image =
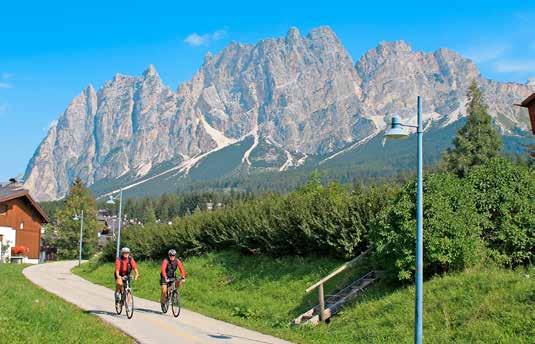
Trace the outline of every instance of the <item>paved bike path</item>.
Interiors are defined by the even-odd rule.
[[[179,318],[174,318],[170,309],[166,315],[161,313],[159,303],[136,297],[134,284],[134,297],[135,311],[132,319],[127,319],[123,309],[122,315],[115,314],[113,290],[97,285],[71,273],[71,269],[76,265],[78,261],[65,261],[31,266],[23,270],[23,274],[34,283],[87,311],[100,317],[107,322],[118,328],[132,337],[140,343],[161,343],[210,344],[214,343],[225,344],[240,344],[244,343],[263,344],[289,344],[289,342],[211,318],[182,308]]]

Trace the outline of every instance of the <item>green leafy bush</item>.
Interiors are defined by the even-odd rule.
[[[476,262],[481,256],[483,246],[480,236],[479,225],[481,221],[481,215],[477,212],[473,198],[473,194],[459,178],[448,174],[427,174],[424,180],[424,271],[425,275],[454,270],[460,270]],[[390,205],[377,217],[370,235],[379,264],[392,276],[396,276],[400,280],[412,280],[415,268],[416,212],[415,206],[416,194],[416,186],[414,182],[409,182],[401,191]]]
[[[334,183],[323,186],[316,179],[295,192],[285,196],[269,195],[244,202],[237,202],[231,207],[211,212],[198,212],[173,221],[173,225],[161,224],[148,224],[143,227],[131,227],[123,232],[122,243],[134,250],[136,258],[151,259],[161,259],[170,247],[175,247],[182,256],[196,255],[207,251],[233,247],[248,253],[261,253],[273,256],[319,254],[348,258],[357,255],[368,245],[368,227],[383,207],[387,205],[395,189],[389,186],[359,187],[352,189]],[[110,243],[105,249],[105,257],[110,258],[114,257],[114,249]]]
[[[349,188],[334,183],[323,186],[315,179],[289,195],[267,195],[249,200],[237,201],[227,208],[209,212],[197,212],[174,220],[172,225],[154,223],[131,227],[123,232],[122,244],[132,248],[137,259],[161,259],[172,246],[183,257],[229,248],[236,248],[248,254],[264,254],[276,257],[290,255],[325,255],[347,259],[356,256],[372,243],[378,268],[403,281],[412,279],[415,262],[415,209],[416,187],[414,182],[407,183],[401,190],[391,185]],[[509,266],[532,263],[533,258],[535,215],[535,174],[526,168],[497,157],[484,165],[473,167],[467,177],[460,178],[455,175],[443,173],[427,174],[424,181],[424,270],[427,275],[465,268],[482,260],[486,254],[501,264]],[[112,243],[105,248],[104,258],[111,259],[115,254],[115,245]]]
[[[482,228],[482,235],[488,246],[494,259],[505,266],[514,266],[533,262],[533,252],[535,245],[535,173],[521,165],[515,164],[503,158],[495,158],[485,165],[474,168],[467,177],[467,182],[473,191],[476,208],[483,215]]]

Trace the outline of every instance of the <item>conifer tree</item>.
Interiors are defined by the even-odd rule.
[[[83,234],[83,243],[82,258],[88,258],[95,253],[98,238],[97,234],[98,228],[98,224],[96,218],[96,209],[95,200],[92,194],[83,184],[81,178],[76,178],[72,185],[68,195],[66,197],[62,208],[57,211],[57,221],[55,230],[57,237],[55,244],[58,248],[58,253],[61,258],[74,258],[78,257],[79,248],[80,222],[80,218],[78,221],[73,218],[76,215],[80,216],[83,209],[84,213]]]
[[[498,132],[492,125],[492,119],[484,102],[482,93],[475,80],[473,80],[467,93],[467,103],[466,107],[468,114],[468,118],[466,123],[457,133],[453,141],[453,148],[448,149],[444,157],[445,162],[448,169],[461,177],[465,177],[471,167],[484,164],[494,157],[499,156],[502,145],[502,141]]]
[[[149,203],[144,210],[143,221],[144,224],[149,224],[156,223],[157,221],[157,219],[155,213],[154,207]]]

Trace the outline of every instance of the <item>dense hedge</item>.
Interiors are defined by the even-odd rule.
[[[143,259],[161,259],[171,247],[176,248],[182,257],[225,248],[236,248],[249,253],[258,253],[274,256],[320,254],[346,258],[354,257],[369,245],[373,245],[374,258],[380,268],[399,280],[411,280],[414,272],[415,250],[415,181],[408,182],[400,189],[391,185],[348,188],[335,183],[324,186],[315,180],[300,189],[285,196],[273,195],[236,203],[230,207],[211,212],[199,212],[175,220],[172,225],[154,224],[130,228],[123,233],[122,244],[131,248],[135,257]],[[427,275],[465,268],[489,257],[506,266],[531,263],[533,258],[535,218],[535,172],[498,157],[483,166],[474,168],[465,179],[446,173],[427,173],[424,182],[424,268]],[[105,247],[105,257],[112,259],[115,252],[115,245]]]
[[[395,189],[388,185],[369,187],[358,187],[351,189],[333,183],[323,186],[317,181],[312,181],[302,188],[286,196],[272,195],[236,204],[232,207],[211,212],[199,212],[182,218],[170,225],[154,224],[131,228],[123,232],[122,245],[130,246],[136,257],[146,259],[158,259],[164,256],[170,247],[176,248],[182,256],[192,255],[211,250],[233,247],[248,252],[261,253],[274,256],[320,254],[349,258],[359,253],[368,243],[368,226],[387,204],[394,193]],[[112,258],[114,254],[113,245],[107,245],[105,257]]]

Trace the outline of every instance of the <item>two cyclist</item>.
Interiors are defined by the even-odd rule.
[[[163,306],[167,300],[167,289],[173,282],[178,289],[186,279],[185,271],[181,261],[176,256],[176,250],[172,249],[168,251],[168,257],[162,261],[160,276],[161,296],[161,302]],[[116,303],[120,302],[121,296],[124,290],[123,277],[132,275],[131,274],[134,270],[134,278],[136,281],[139,277],[139,271],[136,263],[133,257],[130,257],[130,249],[127,247],[122,247],[120,254],[120,258],[116,258],[115,267],[114,278],[116,282],[115,299]],[[181,278],[175,278],[177,270],[180,274]]]
[[[160,300],[162,305],[162,311],[167,299],[167,290],[171,283],[175,283],[177,290],[186,279],[186,276],[184,268],[181,261],[176,256],[176,250],[172,249],[168,251],[168,257],[162,261],[160,276],[161,296]],[[181,278],[175,278],[177,270],[179,271]]]

